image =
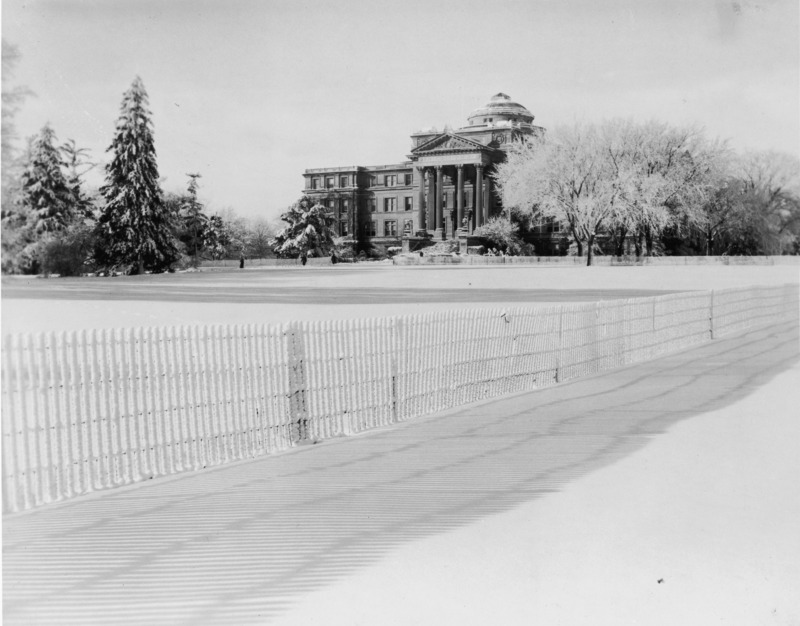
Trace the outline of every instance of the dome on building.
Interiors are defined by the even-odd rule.
[[[534,115],[526,108],[522,105],[514,101],[507,95],[503,93],[498,93],[492,97],[488,103],[472,112],[468,118],[469,126],[489,124],[496,124],[499,122],[513,122],[529,124],[533,121]]]

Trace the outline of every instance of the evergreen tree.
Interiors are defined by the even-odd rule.
[[[83,177],[97,165],[88,159],[89,150],[85,148],[78,148],[74,139],[68,139],[60,148],[67,171],[67,183],[71,189],[75,198],[76,208],[76,213],[79,215],[90,216],[92,212],[92,201],[85,193],[83,187]]]
[[[188,195],[184,203],[183,210],[186,227],[191,237],[191,247],[193,259],[193,266],[197,268],[199,249],[202,245],[203,233],[208,222],[208,217],[202,212],[203,206],[197,199],[197,194],[198,184],[197,179],[202,176],[198,173],[194,174],[186,174],[189,178],[188,189]]]
[[[5,209],[3,219],[3,272],[37,273],[43,270],[47,272],[77,274],[81,271],[89,257],[84,243],[73,245],[77,241],[88,242],[87,228],[83,218],[87,216],[87,202],[80,197],[80,187],[72,184],[63,170],[66,165],[56,144],[55,132],[47,124],[38,135],[29,139],[19,183],[19,189],[12,207]],[[69,249],[70,271],[63,271],[67,248]],[[50,262],[51,251],[61,259],[55,264]]]
[[[280,216],[288,225],[278,233],[272,242],[273,249],[278,256],[285,258],[297,257],[303,254],[310,256],[327,256],[334,247],[333,226],[336,218],[322,204],[314,204],[311,198],[303,196],[299,201],[289,207],[288,211]]]
[[[98,255],[105,265],[112,266],[129,265],[131,273],[141,273],[146,270],[159,271],[167,270],[180,257],[173,232],[173,217],[164,205],[158,179],[155,148],[147,94],[140,78],[136,77],[128,91],[124,94],[113,142],[107,151],[113,151],[114,157],[106,167],[106,184],[100,188],[106,203],[98,222],[98,232],[102,243]]]
[[[233,243],[231,230],[230,226],[223,216],[219,215],[212,215],[208,220],[207,226],[203,233],[203,245],[210,253],[212,259],[217,260],[227,258],[233,258],[232,253]]]
[[[62,170],[64,163],[56,143],[56,135],[49,125],[45,125],[33,143],[29,159],[21,176],[21,189],[20,202],[29,216],[30,224],[37,235],[64,230],[74,220],[77,202],[73,189],[69,186]]]

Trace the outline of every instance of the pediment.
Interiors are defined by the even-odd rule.
[[[419,156],[426,154],[446,153],[467,151],[472,152],[479,150],[484,151],[492,149],[474,140],[473,140],[449,133],[444,133],[429,140],[413,149],[411,154]]]

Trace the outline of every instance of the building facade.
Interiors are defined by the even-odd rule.
[[[401,245],[403,238],[423,236],[439,240],[453,239],[472,232],[503,209],[493,185],[494,168],[505,159],[505,151],[512,142],[524,137],[543,133],[544,129],[533,124],[534,116],[529,110],[503,93],[498,93],[484,106],[471,113],[465,126],[455,131],[446,127],[442,132],[431,128],[411,134],[411,150],[407,160],[399,164],[309,169],[304,172],[305,185],[304,194],[325,205],[336,216],[337,234],[354,240],[360,247],[367,243],[387,247]]]

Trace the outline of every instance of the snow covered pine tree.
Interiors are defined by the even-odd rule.
[[[107,150],[115,152],[112,161],[106,165],[106,184],[100,188],[106,202],[97,224],[101,243],[97,252],[97,260],[108,267],[127,267],[129,273],[160,272],[167,270],[179,259],[179,253],[174,234],[174,219],[162,201],[150,113],[148,107],[148,97],[141,79],[137,75],[128,91],[124,95],[112,145]]]

